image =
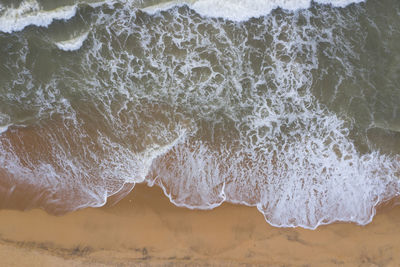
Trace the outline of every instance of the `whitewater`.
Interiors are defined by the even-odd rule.
[[[51,213],[60,214],[82,208],[103,206],[110,196],[124,197],[139,183],[159,186],[175,205],[192,209],[213,209],[225,202],[256,207],[272,226],[314,228],[338,221],[367,224],[373,219],[377,206],[400,195],[400,141],[398,100],[400,51],[397,44],[400,39],[400,5],[396,0],[375,1],[241,0],[143,1],[64,1],[56,4],[37,0],[25,0],[15,4],[0,3],[0,152],[0,200],[5,207],[23,196],[27,208],[41,207]]]

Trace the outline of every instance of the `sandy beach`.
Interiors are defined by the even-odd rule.
[[[62,0],[0,0],[0,267],[7,266],[236,266],[317,267],[323,266],[400,267],[400,0]],[[281,228],[272,225],[298,227]]]
[[[261,214],[254,208],[227,204],[210,211],[195,211],[173,206],[159,188],[136,185],[132,193],[115,205],[98,208],[89,208],[60,216],[54,216],[37,209],[28,211],[0,210],[0,266],[109,266],[148,266],[197,266],[201,265],[222,266],[250,265],[267,266],[400,266],[400,207],[389,208],[382,207],[372,223],[366,226],[344,223],[338,223],[320,227],[316,230],[274,228],[267,224]]]

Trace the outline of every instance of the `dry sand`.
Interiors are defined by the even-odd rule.
[[[274,228],[268,225],[261,214],[254,208],[227,204],[210,211],[194,211],[173,206],[158,187],[150,188],[143,185],[137,185],[131,194],[113,207],[91,208],[78,211],[62,216],[52,216],[41,210],[24,211],[0,210],[0,266],[73,266],[90,265],[145,266],[149,265],[166,266],[200,266],[204,265],[219,266],[253,265],[266,266],[400,266],[400,206],[381,211],[370,225],[360,226],[354,224],[340,223],[320,227],[316,230]]]

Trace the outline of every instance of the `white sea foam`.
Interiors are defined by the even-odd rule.
[[[331,6],[340,7],[346,7],[348,5],[355,3],[360,3],[366,1],[364,0],[315,0],[315,2],[322,4],[333,5]]]
[[[204,16],[213,17],[219,17],[235,21],[242,21],[247,20],[253,17],[258,17],[269,14],[273,10],[277,8],[282,8],[291,11],[308,8],[311,4],[311,0],[185,0],[179,0],[175,1],[165,2],[143,8],[144,11],[151,14],[174,7],[174,6],[186,4],[200,14]],[[365,0],[317,0],[318,3],[332,5],[338,7],[344,7],[350,4],[361,2]]]
[[[87,39],[89,32],[84,32],[84,33],[72,38],[68,40],[55,42],[56,46],[60,49],[66,51],[73,51],[77,50],[81,48],[85,40]]]
[[[99,207],[105,204],[108,197],[118,193],[127,194],[134,187],[123,188],[128,183],[133,185],[144,181],[154,159],[162,155],[185,139],[185,129],[178,129],[178,137],[165,145],[152,145],[144,151],[136,153],[124,146],[111,140],[106,136],[100,135],[97,140],[101,147],[101,151],[97,151],[88,147],[84,140],[90,136],[84,130],[77,128],[73,121],[66,124],[50,129],[38,127],[29,135],[37,137],[36,142],[32,144],[36,149],[27,155],[15,152],[13,142],[5,138],[0,139],[0,167],[14,179],[11,186],[33,185],[37,188],[48,192],[57,192],[57,198],[53,199],[51,193],[44,194],[45,208],[54,213],[61,213],[87,207]],[[14,133],[24,139],[24,127],[19,127],[20,131]],[[39,205],[33,200],[32,205]],[[29,157],[31,161],[23,161]],[[66,144],[69,149],[64,149]]]
[[[6,7],[0,4],[0,31],[8,33],[19,31],[30,25],[44,27],[48,27],[54,20],[68,20],[75,16],[78,8],[79,4],[85,4],[95,8],[105,4],[112,6],[116,1],[111,0],[97,1],[82,1],[82,3],[78,1],[73,5],[61,6],[51,10],[46,10],[35,0],[23,0],[19,6],[13,6]]]
[[[0,18],[0,31],[10,33],[15,31],[19,31],[30,25],[45,27],[49,25],[55,20],[67,20],[73,17],[76,13],[77,9],[77,5],[65,6],[57,8],[53,10],[43,10],[39,4],[36,0],[25,0],[17,7],[9,7],[7,8],[3,7],[0,9],[1,13]]]
[[[9,126],[13,125],[10,122],[10,117],[8,115],[0,113],[0,135],[8,130]]]
[[[302,24],[298,23],[296,14],[266,17],[250,25],[227,25],[226,21],[193,18],[187,9],[172,11],[161,20],[132,22],[136,13],[127,5],[110,14],[99,14],[97,23],[106,30],[93,31],[93,45],[78,64],[74,66],[74,77],[68,68],[54,77],[69,77],[72,95],[83,93],[73,105],[64,104],[58,79],[47,87],[33,88],[43,93],[35,104],[58,112],[66,110],[63,119],[74,122],[47,130],[39,127],[28,134],[40,133],[37,139],[52,149],[42,151],[30,149],[30,153],[16,154],[11,140],[0,139],[0,165],[21,183],[32,183],[55,192],[65,192],[59,199],[49,199],[62,208],[67,204],[70,209],[104,205],[108,196],[121,192],[123,185],[142,182],[159,185],[175,205],[196,209],[211,209],[226,201],[257,207],[269,223],[276,226],[315,228],[320,225],[336,221],[349,221],[366,225],[372,218],[377,204],[400,194],[399,174],[400,164],[398,158],[373,152],[360,155],[349,136],[349,130],[342,118],[329,111],[314,98],[311,92],[314,71],[318,69],[319,44],[332,45],[332,55],[354,53],[337,29],[355,23],[350,16],[344,24],[337,9],[329,20],[329,14],[316,14],[308,10],[301,11]],[[72,107],[84,106],[81,117]],[[311,24],[314,19],[319,22],[318,28]],[[344,65],[352,66],[342,58]],[[31,165],[25,167],[20,161]]]
[[[1,134],[7,131],[9,126],[11,125],[3,125],[5,126],[0,126],[0,134]]]
[[[255,206],[265,215],[265,219],[272,225],[290,227],[300,226],[313,229],[320,225],[337,221],[348,221],[364,224],[370,222],[375,213],[374,209],[377,204],[400,194],[400,185],[398,175],[400,167],[398,159],[375,152],[363,156],[358,153],[348,135],[348,131],[342,119],[329,112],[314,99],[310,91],[309,83],[312,79],[312,70],[318,68],[317,47],[318,42],[335,43],[335,51],[342,48],[344,53],[353,53],[343,39],[332,32],[335,27],[344,27],[339,20],[336,25],[326,24],[322,31],[306,24],[307,32],[289,19],[276,21],[274,17],[265,18],[261,32],[252,32],[248,38],[237,34],[234,40],[228,37],[222,22],[203,22],[202,27],[212,27],[215,33],[213,42],[207,35],[197,39],[196,28],[190,29],[191,20],[179,11],[171,13],[184,22],[163,26],[153,26],[147,31],[146,27],[140,27],[142,47],[148,56],[140,65],[152,65],[156,82],[152,86],[158,98],[164,96],[183,107],[193,110],[198,118],[208,119],[222,110],[235,122],[240,130],[240,145],[235,143],[236,150],[227,143],[217,148],[195,139],[172,148],[168,155],[156,158],[147,181],[150,185],[156,184],[163,188],[164,192],[175,205],[195,209],[208,209],[216,207],[225,201]],[[184,56],[165,53],[169,43],[157,43],[158,50],[153,49],[148,36],[156,38],[164,35],[166,29],[174,32],[171,44],[189,53]],[[253,68],[246,55],[253,53],[269,64],[262,71]],[[248,39],[263,40],[267,35],[273,40],[270,46],[260,48],[244,45]],[[199,58],[198,54],[217,55],[220,65],[229,65],[228,69],[215,70],[212,61]],[[234,108],[235,104],[229,101],[246,101],[244,105],[252,110],[250,114],[240,115]],[[307,21],[313,16],[311,12],[305,10],[303,14]],[[221,82],[215,80],[221,72],[224,78]],[[185,78],[184,90],[178,74]],[[141,73],[128,72],[139,79]],[[246,100],[240,97],[245,90]],[[223,56],[215,51],[225,51]],[[241,84],[247,80],[248,87]],[[196,46],[196,52],[190,49]],[[168,77],[175,77],[173,82]],[[207,91],[209,85],[213,90]]]

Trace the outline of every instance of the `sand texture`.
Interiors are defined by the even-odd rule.
[[[143,185],[137,185],[131,194],[115,205],[96,209],[90,208],[74,212],[61,216],[52,216],[41,210],[20,211],[12,210],[0,210],[0,266],[172,266],[354,266],[400,266],[400,207],[382,208],[372,223],[366,226],[344,223],[339,223],[320,227],[316,230],[274,228],[267,224],[261,214],[254,208],[227,204],[210,211],[194,211],[173,206],[158,187],[150,188]]]

